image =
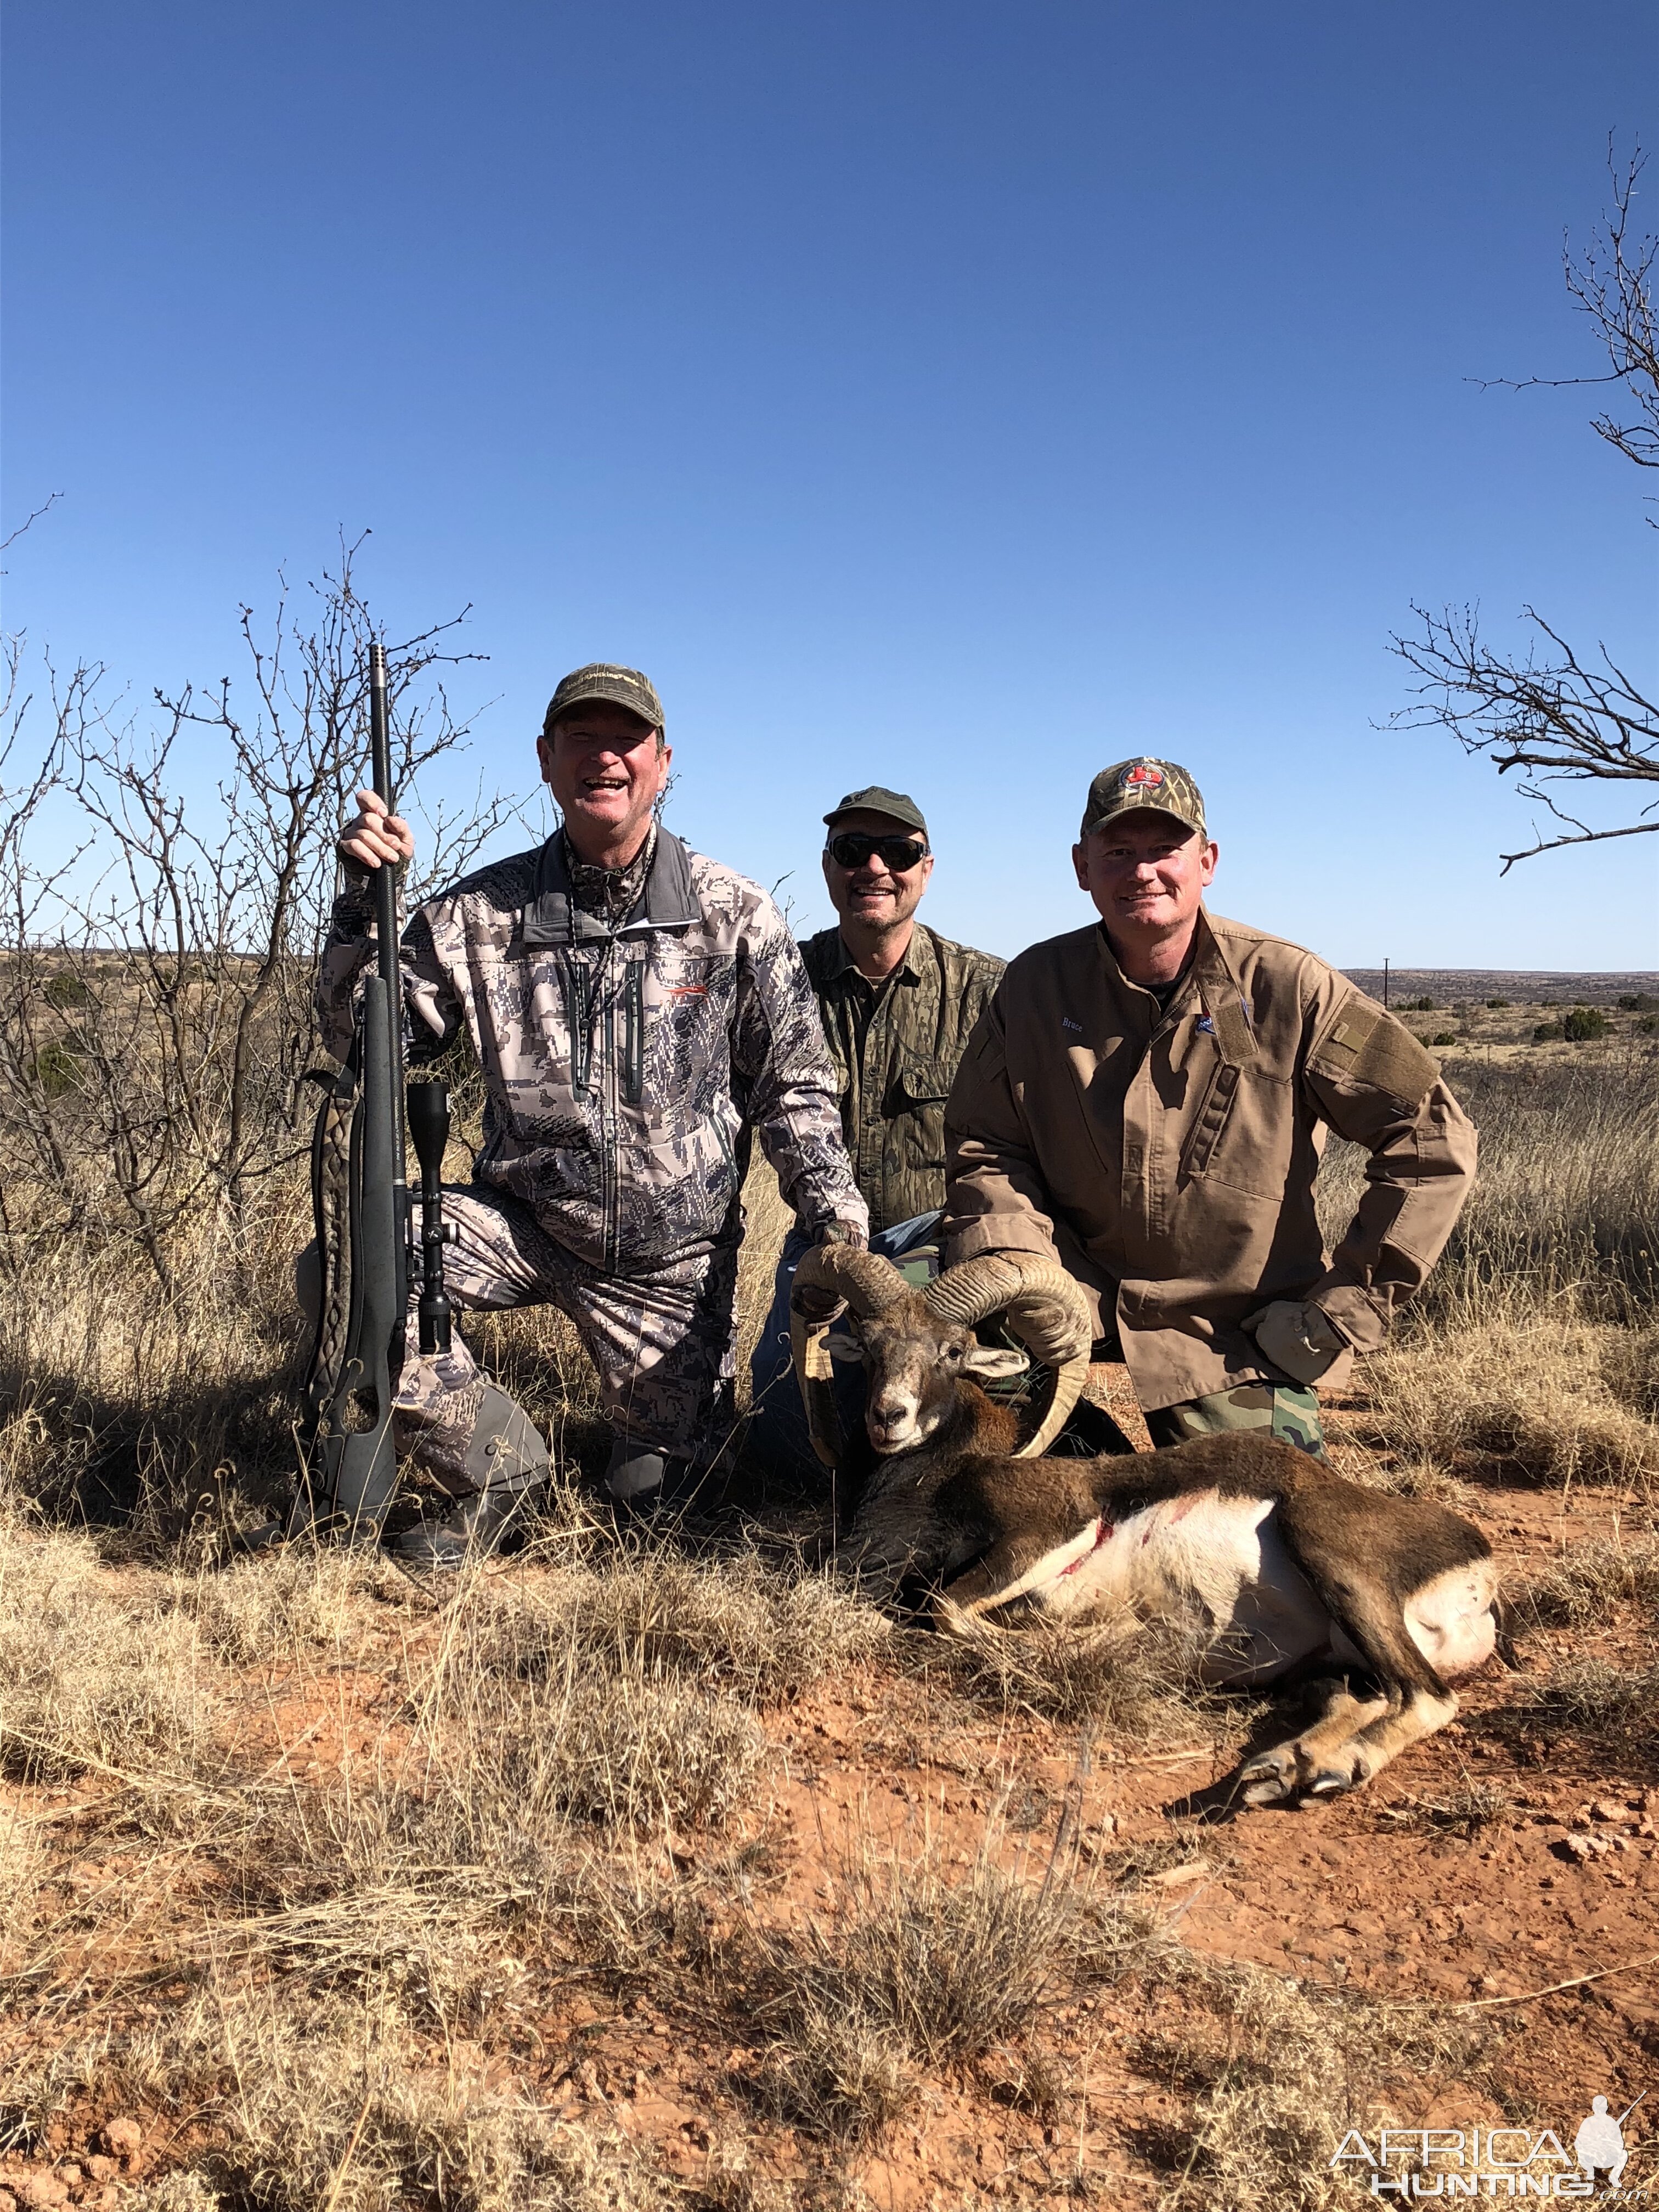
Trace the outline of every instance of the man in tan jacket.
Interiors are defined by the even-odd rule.
[[[1098,925],[1034,945],[1012,963],[971,1040],[947,1105],[946,1263],[989,1250],[1056,1255],[1088,1291],[1108,1356],[1125,1359],[1157,1444],[1232,1427],[1265,1427],[1313,1451],[1323,1450],[1314,1384],[1341,1381],[1348,1352],[1381,1345],[1394,1310],[1419,1287],[1449,1235],[1474,1174],[1475,1133],[1419,1042],[1316,956],[1259,930],[1210,915],[1201,902],[1218,861],[1196,785],[1176,764],[1144,757],[1105,769],[1092,783],[1073,863],[1100,917]],[[1327,1127],[1370,1152],[1364,1194],[1347,1233],[1328,1259],[1316,1216],[1313,1187]]]

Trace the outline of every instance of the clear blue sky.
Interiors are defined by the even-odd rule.
[[[1523,602],[1652,675],[1654,554],[1635,471],[1585,427],[1594,393],[1480,392],[1471,378],[1595,369],[1594,341],[1562,294],[1561,234],[1585,234],[1605,201],[1607,131],[1650,141],[1659,15],[1632,0],[1224,5],[975,0],[668,0],[251,6],[10,0],[5,60],[5,527],[56,491],[63,500],[9,556],[8,621],[64,658],[101,657],[133,691],[236,672],[234,613],[371,527],[361,579],[395,634],[471,602],[485,774],[530,789],[532,736],[556,678],[592,657],[643,665],[662,691],[681,777],[671,819],[693,842],[769,883],[789,872],[802,925],[824,920],[817,817],[846,787],[876,780],[909,788],[927,810],[940,858],[926,915],[945,932],[1005,952],[1089,919],[1066,856],[1091,773],[1143,749],[1185,761],[1203,784],[1223,854],[1212,902],[1346,962],[1599,968],[1655,964],[1656,839],[1533,860],[1499,882],[1496,852],[1527,842],[1527,810],[1444,738],[1376,735],[1407,681],[1385,645],[1411,601],[1479,600],[1495,638],[1512,639]]]

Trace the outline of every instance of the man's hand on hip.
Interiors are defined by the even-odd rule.
[[[1241,1326],[1254,1336],[1263,1358],[1303,1385],[1313,1385],[1348,1347],[1347,1341],[1320,1306],[1310,1302],[1275,1301],[1244,1318]]]

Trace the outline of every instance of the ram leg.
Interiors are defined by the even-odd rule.
[[[1387,1720],[1390,1702],[1381,1691],[1364,1696],[1356,1695],[1345,1677],[1331,1677],[1323,1684],[1324,1696],[1318,1719],[1294,1736],[1255,1757],[1239,1776],[1245,1803],[1258,1806],[1308,1795],[1332,1794],[1332,1778],[1344,1772],[1346,1748],[1366,1727]]]
[[[1277,1505],[1277,1522],[1287,1551],[1312,1588],[1335,1632],[1351,1646],[1376,1688],[1369,1711],[1344,1713],[1336,1708],[1284,1751],[1294,1752],[1295,1793],[1321,1797],[1340,1794],[1367,1781],[1402,1749],[1442,1726],[1455,1710],[1455,1701],[1411,1638],[1390,1574],[1395,1564],[1376,1541],[1382,1530],[1355,1518],[1350,1487],[1313,1481],[1291,1486]],[[1260,1802],[1291,1794],[1287,1765],[1271,1755],[1245,1771],[1247,1802]]]

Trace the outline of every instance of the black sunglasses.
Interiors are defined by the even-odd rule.
[[[903,872],[915,866],[927,854],[927,847],[921,839],[874,836],[860,833],[844,833],[829,838],[827,852],[840,867],[850,871],[865,865],[873,854],[878,854],[884,866],[894,873]]]

